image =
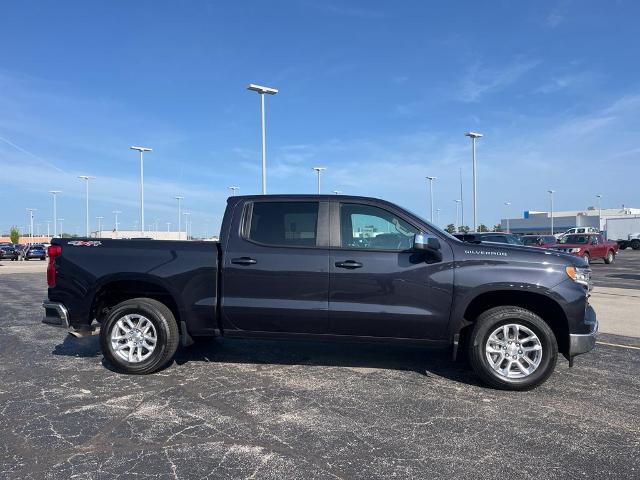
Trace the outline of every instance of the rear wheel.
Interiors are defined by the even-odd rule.
[[[478,318],[470,336],[470,361],[475,371],[484,382],[496,388],[508,390],[527,390],[542,384],[553,372],[557,360],[558,348],[555,336],[550,328],[541,317],[526,309],[514,306],[494,307],[481,314]]]
[[[615,255],[613,251],[614,250],[609,250],[606,257],[605,256],[605,260],[604,260],[606,264],[612,264],[615,260]]]
[[[175,318],[170,309],[160,302],[147,298],[137,298],[122,302],[113,308],[108,314],[101,326],[100,337],[101,347],[103,354],[119,371],[134,374],[145,374],[152,373],[160,369],[170,362],[177,349],[179,341],[179,333]]]
[[[630,242],[630,245],[633,250],[639,250],[640,248],[640,240],[635,239]]]

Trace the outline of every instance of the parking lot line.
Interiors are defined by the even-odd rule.
[[[609,346],[623,348],[629,349],[640,350],[640,347],[624,345],[617,344],[611,343],[606,342],[596,341],[596,344],[604,345]]]

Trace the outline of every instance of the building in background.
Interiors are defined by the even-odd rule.
[[[138,238],[142,237],[139,230],[118,230],[117,235],[115,230],[102,230],[100,231],[95,231],[91,232],[91,238],[98,238],[123,239]],[[179,232],[175,231],[146,231],[144,237],[145,238],[149,238],[157,240],[179,240]],[[207,238],[189,237],[190,240],[218,241],[218,236],[211,236]],[[185,232],[182,232],[180,236],[180,240],[186,240]]]
[[[605,230],[607,220],[615,218],[625,218],[629,216],[640,215],[640,208],[630,208],[628,207],[599,209],[595,207],[589,207],[585,210],[575,211],[554,211],[553,217],[554,229],[554,233],[561,233],[571,228],[578,227],[593,227],[601,231]],[[510,218],[508,222],[510,231],[517,234],[548,234],[551,229],[551,217],[550,212],[542,211],[525,211],[522,218]],[[501,219],[501,230],[506,231],[507,223],[507,219]]]

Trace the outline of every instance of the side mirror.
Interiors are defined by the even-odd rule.
[[[438,238],[422,233],[417,233],[414,237],[413,245],[413,249],[418,250],[425,250],[436,251],[440,250],[441,246]]]

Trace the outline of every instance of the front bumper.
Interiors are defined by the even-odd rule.
[[[75,336],[87,336],[99,333],[99,326],[88,326],[81,328],[76,328],[70,324],[68,309],[61,303],[44,300],[42,305],[45,310],[45,313],[42,320],[42,323],[67,329],[67,331]]]
[[[585,312],[585,324],[590,326],[590,330],[588,333],[580,334],[569,334],[569,358],[588,352],[594,348],[598,331],[598,323],[594,309],[589,305],[588,305]]]

